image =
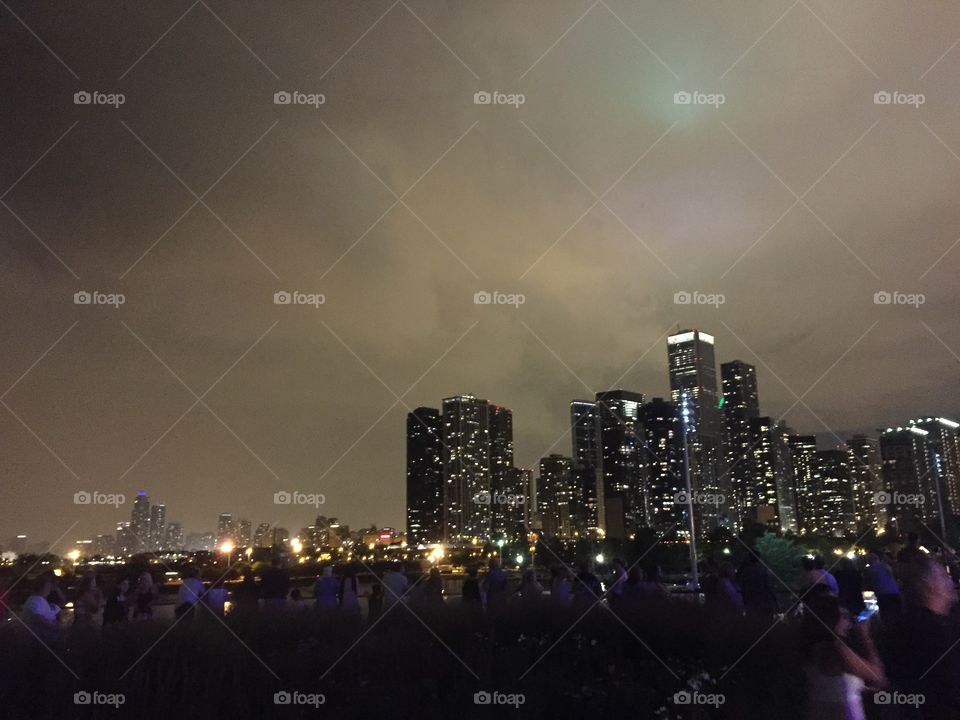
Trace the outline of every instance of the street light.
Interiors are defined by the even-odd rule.
[[[227,565],[229,565],[231,556],[235,546],[233,542],[228,539],[221,544],[220,549],[221,552],[226,555],[227,559]]]

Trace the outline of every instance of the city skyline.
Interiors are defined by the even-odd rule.
[[[725,357],[756,366],[766,415],[821,438],[867,433],[922,415],[958,417],[960,334],[953,317],[958,298],[960,135],[955,109],[960,7],[816,3],[688,4],[558,1],[548,9],[512,3],[374,2],[276,10],[174,2],[118,13],[78,6],[47,9],[16,1],[0,17],[11,57],[0,87],[11,101],[0,128],[12,141],[0,174],[0,244],[3,260],[0,396],[0,530],[50,540],[113,526],[116,513],[106,507],[76,508],[71,497],[80,490],[127,495],[147,487],[190,529],[226,510],[254,520],[278,490],[323,493],[329,510],[352,524],[404,525],[404,420],[408,411],[468,391],[512,408],[516,465],[535,468],[568,424],[570,400],[618,387],[669,398],[660,348],[674,327],[704,327]],[[275,520],[290,527],[296,512],[286,507]],[[116,42],[101,41],[106,27],[119,29]]]

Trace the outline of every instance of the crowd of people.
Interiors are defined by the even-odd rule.
[[[495,557],[484,567],[468,566],[459,591],[461,608],[492,617],[505,608],[569,608],[579,614],[600,603],[626,618],[634,612],[654,617],[659,607],[689,608],[693,597],[702,597],[703,609],[722,618],[782,622],[795,631],[803,656],[810,718],[856,720],[866,717],[864,699],[876,692],[924,707],[922,717],[951,717],[960,712],[960,647],[956,589],[945,556],[922,549],[916,536],[911,534],[896,557],[873,553],[857,558],[842,556],[829,567],[822,557],[803,557],[795,587],[783,585],[756,552],[748,552],[739,567],[709,559],[700,564],[700,593],[679,597],[666,586],[656,563],[629,566],[621,559],[612,559],[610,575],[600,578],[588,562],[573,570],[558,562],[544,578],[530,567],[512,581]],[[278,558],[256,576],[250,569],[228,590],[222,577],[209,576],[206,585],[195,568],[184,569],[172,612],[177,619],[206,610],[222,618],[227,613],[316,610],[360,623],[364,599],[369,623],[374,623],[399,602],[415,610],[445,607],[447,591],[442,574],[435,567],[411,580],[398,562],[377,574],[364,592],[352,567],[335,574],[333,566],[323,567],[307,600]],[[148,571],[135,577],[119,579],[103,590],[93,572],[82,575],[70,599],[75,627],[105,626],[151,620],[161,592]],[[41,574],[21,611],[23,621],[41,640],[58,633],[68,599],[53,573]]]

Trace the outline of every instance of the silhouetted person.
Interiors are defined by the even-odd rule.
[[[271,566],[265,569],[261,577],[261,595],[264,599],[265,607],[273,609],[281,609],[285,607],[290,585],[289,573],[282,567],[280,558],[274,556],[271,560]]]
[[[31,630],[42,639],[46,641],[55,639],[57,632],[61,608],[56,604],[52,604],[48,599],[51,593],[52,585],[52,573],[44,573],[36,580],[34,592],[27,599],[23,607],[24,621]]]
[[[779,608],[775,593],[771,587],[769,574],[757,555],[752,551],[747,554],[746,560],[739,573],[739,580],[743,598],[744,609],[749,614],[755,615],[770,616],[778,612]]]
[[[348,568],[344,573],[340,581],[338,597],[340,608],[346,612],[357,617],[360,615],[360,603],[356,573],[354,569]]]
[[[483,587],[486,597],[486,607],[490,610],[495,610],[500,608],[506,600],[507,590],[507,578],[500,566],[500,561],[496,558],[490,558],[488,565],[488,570],[483,581]]]
[[[550,599],[551,603],[558,607],[566,607],[570,602],[570,592],[569,571],[565,565],[558,564],[551,567]],[[624,574],[624,581],[621,585],[620,590],[616,604],[621,604],[625,587],[626,577]],[[612,594],[610,603],[614,603]]]
[[[368,599],[368,622],[375,622],[381,615],[383,611],[383,602],[384,596],[382,584],[376,581],[372,586]]]
[[[187,567],[181,572],[182,582],[178,592],[175,608],[175,616],[179,618],[193,610],[204,594],[205,590],[203,583],[198,576],[198,572],[196,568],[192,567]]]
[[[121,578],[107,594],[105,607],[103,613],[103,624],[106,625],[127,621],[130,602],[128,595],[130,582],[127,578]]]
[[[856,617],[865,607],[862,595],[863,590],[861,576],[853,561],[844,556],[837,564],[835,571],[835,576],[838,586],[838,596],[843,607],[849,612],[851,616]]]
[[[937,720],[960,717],[960,654],[955,646],[960,640],[960,632],[954,612],[957,602],[957,593],[950,578],[940,564],[929,558],[922,558],[914,563],[914,570],[904,588],[906,609],[899,621],[895,623],[885,652],[890,676],[895,688],[904,693],[923,693],[926,702],[920,707],[922,717]]]
[[[77,589],[74,604],[74,626],[79,627],[89,626],[93,624],[95,618],[99,615],[103,602],[103,595],[96,583],[96,576],[92,573],[86,573],[82,578]]]
[[[477,577],[478,573],[476,566],[470,566],[467,570],[468,577],[464,580],[461,592],[463,604],[475,607],[482,604],[482,599],[479,582]]]
[[[325,566],[322,570],[321,576],[316,580],[313,590],[316,609],[324,611],[334,610],[339,607],[338,597],[339,589],[339,584],[333,573],[333,568],[330,566]]]
[[[132,620],[149,620],[153,618],[153,606],[159,594],[159,591],[154,583],[151,574],[144,571],[139,578],[137,584],[132,593],[131,602],[133,609]]]
[[[892,573],[878,555],[874,553],[866,555],[863,577],[863,588],[874,592],[877,600],[881,620],[885,623],[895,620],[901,613],[901,599],[899,586]]]
[[[574,606],[578,607],[584,610],[591,605],[597,602],[600,596],[600,581],[592,571],[589,562],[582,562],[579,567],[579,571],[576,576],[572,587],[573,601]]]
[[[251,570],[248,569],[239,586],[233,592],[235,611],[245,612],[250,611],[256,611],[259,607],[259,590]]]

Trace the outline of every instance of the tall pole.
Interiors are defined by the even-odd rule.
[[[684,466],[684,475],[687,504],[687,525],[690,541],[690,558],[692,583],[694,590],[699,591],[699,577],[697,563],[697,556],[695,526],[693,511],[693,497],[690,468],[688,440],[688,428],[691,411],[686,391],[681,391],[681,420]]]

